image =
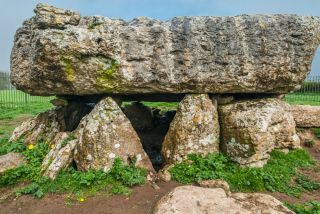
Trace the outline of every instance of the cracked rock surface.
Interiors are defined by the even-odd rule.
[[[76,137],[79,141],[76,147],[74,158],[77,165],[78,170],[87,171],[91,169],[108,171],[112,166],[115,158],[121,158],[125,164],[129,164],[132,161],[136,161],[136,166],[144,168],[153,171],[153,168],[148,156],[143,149],[142,145],[138,136],[131,124],[129,120],[122,111],[118,105],[111,97],[108,97],[103,99],[95,105],[94,109],[86,116],[82,119],[78,127],[74,132]]]
[[[22,27],[17,30],[11,57],[11,81],[19,89],[32,94],[43,95],[78,95],[116,93],[266,93],[286,93],[298,88],[310,70],[313,57],[320,40],[320,17],[289,15],[243,15],[231,17],[176,17],[167,21],[161,21],[144,17],[138,17],[129,21],[98,16],[82,17],[76,12],[57,8],[39,3],[35,10],[35,16],[25,21]]]
[[[274,98],[270,98],[266,99],[261,99],[245,100],[232,103],[225,105],[220,105],[218,109],[221,128],[221,150],[229,156],[233,160],[242,165],[255,166],[260,166],[264,165],[270,156],[270,152],[274,149],[292,149],[300,147],[300,140],[295,130],[296,125],[291,112],[287,111],[289,105],[280,99]]]
[[[166,164],[180,162],[183,160],[187,159],[188,154],[195,153],[204,155],[210,153],[214,153],[219,151],[219,125],[216,101],[214,104],[207,94],[189,94],[180,102],[177,111],[164,140],[162,150],[162,154],[166,160]]]

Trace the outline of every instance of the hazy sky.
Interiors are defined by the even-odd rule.
[[[23,21],[33,15],[33,10],[36,4],[41,2],[50,4],[58,7],[77,10],[83,15],[101,15],[111,17],[115,17],[129,20],[137,16],[148,16],[154,18],[165,20],[177,16],[198,16],[202,15],[223,16],[245,14],[264,14],[287,13],[293,13],[303,15],[311,15],[320,16],[320,0],[50,0],[0,0],[0,70],[9,71],[10,65],[10,54],[13,43],[14,34],[17,28],[21,26]],[[312,73],[316,73],[320,74],[320,51],[318,51],[312,67]]]

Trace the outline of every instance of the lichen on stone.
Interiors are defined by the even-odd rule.
[[[103,89],[106,92],[110,92],[114,90],[114,89],[118,89],[119,84],[117,79],[116,74],[119,69],[119,65],[116,61],[115,59],[104,59],[98,64],[97,71],[97,75],[98,75],[97,79],[97,83],[98,87]]]
[[[72,56],[68,55],[66,56],[62,56],[62,61],[64,66],[64,70],[66,75],[67,80],[71,82],[74,81],[75,78],[74,73],[74,68],[72,62]]]

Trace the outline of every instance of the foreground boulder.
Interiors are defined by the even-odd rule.
[[[311,63],[315,52],[319,44],[320,26],[319,17],[290,15],[244,15],[232,17],[176,17],[167,21],[161,21],[143,17],[136,18],[129,22],[119,19],[111,19],[98,16],[88,17],[81,17],[77,12],[55,8],[47,5],[39,4],[35,10],[35,16],[24,22],[23,26],[16,32],[11,58],[11,81],[19,89],[32,94],[43,95],[60,95],[69,94],[78,95],[116,93],[229,93],[285,93],[294,90],[302,83],[311,67]]]
[[[87,116],[83,118],[75,132],[75,136],[79,141],[76,147],[75,154],[75,159],[78,169],[82,171],[87,171],[91,169],[108,171],[112,166],[115,158],[121,158],[125,164],[136,161],[136,166],[148,169],[148,170],[153,171],[152,165],[147,155],[143,149],[138,136],[127,118],[121,110],[117,103],[112,98],[108,97],[101,100]]]
[[[73,160],[74,150],[77,144],[78,140],[73,137],[71,133],[61,132],[56,135],[51,144],[51,149],[44,159],[41,168],[43,175],[48,177],[52,179],[55,179],[58,174],[61,170],[65,169],[70,166]]]
[[[180,102],[177,111],[164,140],[162,148],[162,152],[167,164],[179,162],[186,159],[189,154],[193,153],[206,155],[205,154],[217,152],[219,151],[219,125],[217,107],[216,103],[214,104],[207,94],[189,94]]]
[[[191,186],[181,186],[176,188],[165,196],[160,199],[155,208],[153,214],[166,214],[170,213],[181,214],[191,213],[196,214],[239,214],[237,213],[246,214],[260,214],[264,213],[273,214],[294,214],[288,209],[282,203],[275,198],[269,195],[257,193],[235,193],[228,196],[222,188],[206,188]]]
[[[22,154],[13,152],[10,152],[10,153],[3,155],[0,156],[0,173],[2,173],[10,169],[12,169],[20,166],[26,163]]]
[[[229,156],[235,161],[242,165],[253,166],[261,166],[265,164],[269,157],[270,152],[274,149],[291,149],[300,147],[300,140],[296,133],[294,119],[290,112],[288,111],[289,105],[277,98],[270,98],[266,99],[246,100],[219,106],[219,114],[221,129],[221,150]]]
[[[290,108],[293,116],[296,123],[297,127],[305,128],[316,127],[320,127],[320,108],[319,106],[299,105],[292,105]]]

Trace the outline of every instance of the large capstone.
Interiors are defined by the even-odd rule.
[[[101,100],[88,115],[83,118],[75,132],[75,136],[79,141],[76,147],[74,158],[78,169],[83,171],[94,170],[101,170],[108,171],[112,166],[115,158],[121,158],[125,164],[135,163],[139,167],[145,168],[153,172],[153,168],[151,163],[141,144],[139,137],[133,128],[130,122],[118,105],[110,96]]]
[[[99,16],[82,17],[76,12],[60,9],[40,4],[35,9],[35,16],[24,22],[23,26],[17,30],[11,57],[11,81],[19,89],[32,94],[43,95],[63,95],[67,94],[80,95],[114,93],[132,94],[141,93],[285,93],[296,89],[302,82],[310,69],[312,60],[320,39],[320,17],[289,15],[245,15],[230,17],[176,17],[167,21],[161,21],[143,17],[138,17],[129,22],[119,19],[112,19]]]
[[[204,155],[210,153],[218,152],[219,148],[219,127],[217,107],[216,102],[211,100],[207,94],[189,94],[182,100],[178,107],[177,111],[164,140],[162,149],[162,153],[165,159],[167,164],[179,162],[187,158],[188,154],[196,153]]]
[[[266,163],[273,149],[281,149],[283,150],[296,148],[300,148],[300,140],[296,133],[295,122],[290,111],[287,111],[290,105],[276,98],[270,98],[266,99],[246,100],[219,106],[219,116],[221,128],[221,150],[229,156],[235,161],[242,165],[255,166],[261,166]]]

